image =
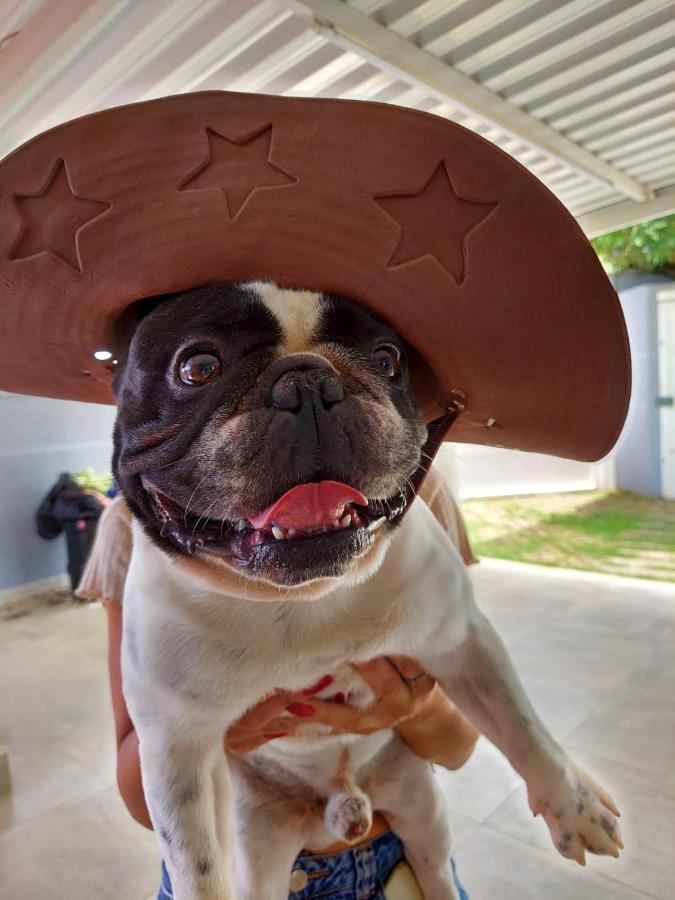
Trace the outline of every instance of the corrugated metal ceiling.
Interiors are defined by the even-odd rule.
[[[98,109],[177,92],[222,89],[375,100],[420,108],[449,118],[485,136],[518,159],[549,186],[591,234],[675,209],[675,0],[367,0],[83,0],[0,0],[0,156],[47,127]]]

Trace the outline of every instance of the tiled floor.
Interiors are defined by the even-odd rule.
[[[673,587],[485,561],[474,573],[480,603],[498,627],[509,646],[530,693],[551,728],[583,765],[598,775],[621,803],[626,850],[620,861],[592,858],[585,870],[558,858],[548,840],[544,825],[527,811],[523,785],[497,752],[483,740],[463,771],[441,775],[451,809],[459,871],[473,900],[632,900],[648,897],[670,900],[675,896],[675,596]],[[158,858],[152,836],[129,819],[114,786],[113,737],[107,687],[104,612],[97,607],[61,606],[0,623],[0,743],[10,747],[13,795],[0,799],[0,897],[12,900],[145,900],[153,895],[157,881]]]

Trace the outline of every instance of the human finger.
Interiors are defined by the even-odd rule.
[[[345,703],[338,703],[328,700],[320,700],[316,698],[312,698],[313,715],[304,719],[303,722],[311,722],[325,725],[338,732],[345,732],[363,734],[376,729],[372,727],[372,718],[368,711]]]
[[[436,684],[435,679],[426,673],[416,660],[407,657],[399,656],[394,656],[389,658],[390,663],[398,673],[400,678],[405,684],[410,694],[410,699],[414,704],[420,699],[431,693]],[[414,712],[411,708],[410,713]]]
[[[232,753],[239,754],[248,752],[271,740],[295,734],[299,723],[290,716],[279,716],[266,721],[263,725],[253,728],[249,728],[236,723],[227,730],[224,741],[225,749]]]
[[[296,734],[299,727],[305,724],[306,720],[286,714],[272,719],[265,724],[263,734],[270,739],[273,734],[277,738],[282,735],[289,736]]]
[[[432,693],[437,683],[434,678],[426,673],[422,673],[413,680],[407,682],[408,689],[411,702],[416,705],[418,701],[422,700]]]
[[[283,713],[289,704],[293,702],[293,697],[290,693],[279,690],[260,702],[250,709],[235,722],[234,725],[251,731],[256,731],[261,729],[267,722]]]
[[[356,664],[355,667],[378,697],[386,697],[389,703],[405,710],[409,707],[411,702],[429,693],[435,685],[435,680],[422,669],[417,661],[406,657],[395,656],[391,657],[383,657],[361,664]]]

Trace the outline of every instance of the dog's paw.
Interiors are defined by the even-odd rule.
[[[610,795],[585,772],[568,762],[563,768],[558,780],[538,789],[529,789],[529,804],[534,815],[542,815],[548,826],[554,845],[563,857],[576,860],[580,865],[585,865],[585,852],[618,858],[620,849],[624,847],[616,818],[620,813]]]
[[[372,823],[372,808],[368,797],[362,792],[357,789],[352,793],[337,793],[330,796],[327,803],[324,815],[324,823],[326,830],[338,840],[351,842],[364,836],[370,830]]]

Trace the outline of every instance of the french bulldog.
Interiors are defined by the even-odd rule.
[[[538,718],[494,629],[477,607],[464,564],[430,511],[409,489],[424,459],[427,430],[411,385],[408,347],[392,329],[349,298],[258,283],[211,285],[147,303],[116,375],[115,476],[134,514],[133,549],[124,597],[123,690],[139,737],[143,783],[151,819],[178,900],[286,900],[293,861],[303,847],[353,839],[367,830],[373,809],[382,810],[401,839],[426,900],[456,900],[447,812],[429,763],[413,755],[391,730],[364,736],[326,734],[318,724],[237,758],[223,754],[223,734],[246,710],[276,689],[301,690],[331,672],[335,681],[320,697],[339,690],[364,707],[373,696],[351,664],[388,654],[415,657],[475,725],[501,749],[526,783],[531,811],[543,815],[559,853],[583,863],[585,851],[616,856],[621,843],[613,800],[574,764]]]

